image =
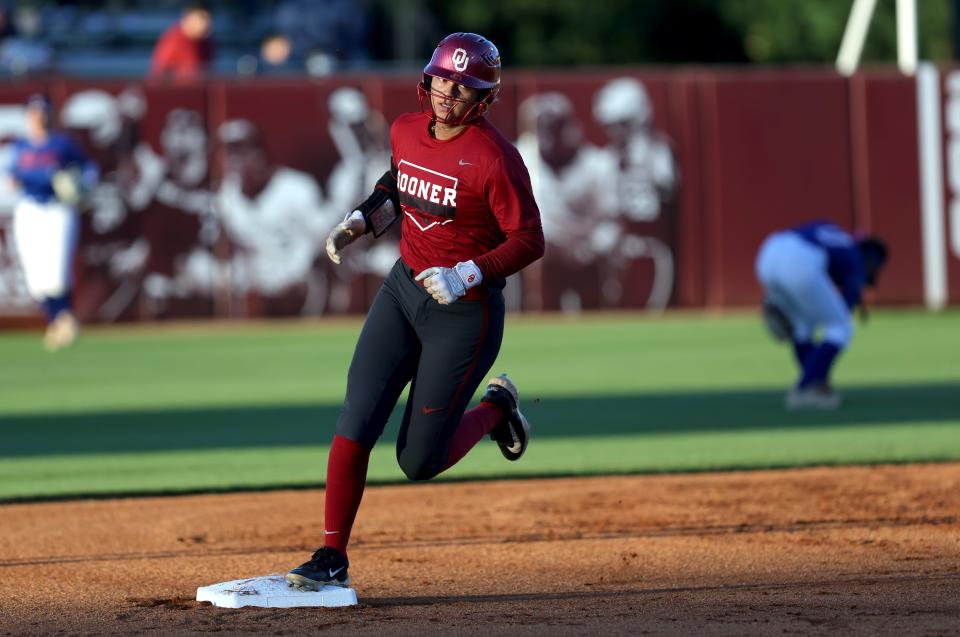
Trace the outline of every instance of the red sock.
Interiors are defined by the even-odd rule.
[[[443,470],[450,468],[466,455],[480,440],[491,432],[502,420],[504,416],[502,411],[496,406],[490,403],[481,402],[478,406],[466,412],[462,418],[450,445],[447,462]]]
[[[325,496],[325,527],[324,546],[333,548],[346,555],[346,549],[352,528],[362,497],[365,486],[370,450],[349,439],[335,435],[329,455]]]

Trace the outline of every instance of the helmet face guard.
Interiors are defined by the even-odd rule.
[[[432,115],[434,121],[444,124],[454,126],[467,124],[483,116],[493,99],[494,95],[493,91],[488,91],[477,100],[471,101],[455,97],[433,90],[430,86],[431,76],[425,75],[423,80],[417,85],[419,102],[421,111]],[[446,101],[470,105],[459,117],[454,117],[449,114],[442,118],[433,107],[433,97],[441,98]]]
[[[418,94],[421,110],[431,114],[435,121],[450,125],[466,124],[482,116],[499,93],[501,64],[499,52],[491,42],[481,36],[471,33],[454,33],[443,39],[436,47],[430,61],[423,70],[423,79],[418,85]],[[431,80],[435,76],[480,91],[479,98],[458,117],[438,116],[433,107],[433,96],[450,102],[465,103],[469,102],[431,89]]]

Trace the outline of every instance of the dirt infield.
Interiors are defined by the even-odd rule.
[[[322,493],[303,491],[9,505],[0,507],[0,634],[265,634],[436,635],[699,634],[718,635],[803,633],[944,635],[960,633],[960,464],[912,466],[391,486],[367,489],[351,552],[351,575],[362,603],[350,609],[219,609],[193,601],[197,585],[287,570],[307,558],[322,533]]]

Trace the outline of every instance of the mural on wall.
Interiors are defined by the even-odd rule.
[[[150,102],[150,91],[134,86],[114,90],[82,89],[67,95],[58,111],[57,124],[82,142],[101,169],[101,180],[81,205],[81,236],[76,265],[78,315],[85,322],[162,319],[167,317],[312,315],[356,311],[366,305],[366,288],[356,285],[359,277],[383,277],[398,257],[398,234],[392,233],[351,254],[342,266],[334,267],[325,259],[324,242],[329,230],[366,197],[372,184],[389,168],[388,125],[382,114],[371,108],[365,95],[354,87],[340,87],[329,93],[327,129],[332,142],[323,148],[333,166],[327,175],[315,175],[290,166],[270,152],[258,122],[244,118],[226,119],[213,128],[205,116],[202,95],[193,96],[197,107],[177,106],[165,110]],[[36,310],[24,284],[8,224],[17,194],[3,183],[0,196],[0,314],[28,314]],[[0,140],[7,141],[22,131],[24,110],[21,104],[0,105]],[[144,133],[145,123],[156,129],[151,141]]]
[[[168,315],[210,315],[213,306],[204,285],[188,283],[194,250],[212,241],[216,232],[208,183],[208,149],[206,127],[199,110],[178,107],[161,114],[150,114],[147,96],[137,87],[129,87],[115,94],[99,89],[82,90],[68,96],[58,113],[61,126],[82,141],[100,167],[102,179],[83,205],[77,277],[77,310],[84,321],[107,321],[162,318]],[[156,146],[144,140],[141,129],[146,116],[161,116],[161,129]],[[190,299],[179,307],[169,308],[172,299]],[[206,273],[192,273],[195,279],[209,278]]]
[[[674,305],[726,307],[760,302],[751,260],[762,238],[774,228],[821,216],[849,229],[867,228],[890,240],[897,264],[876,292],[880,303],[923,303],[923,269],[916,127],[891,126],[891,119],[916,116],[916,86],[911,78],[866,73],[865,102],[850,103],[849,80],[828,73],[648,72],[581,72],[512,74],[490,116],[517,145],[529,169],[548,240],[547,256],[511,279],[505,294],[511,310],[660,309]],[[32,93],[47,92],[57,108],[56,123],[78,137],[101,168],[101,181],[82,204],[80,242],[75,265],[77,314],[86,323],[173,318],[364,313],[383,276],[398,256],[396,234],[361,242],[338,268],[323,256],[326,232],[365,197],[389,164],[389,121],[418,106],[409,82],[393,77],[340,77],[322,81],[218,82],[193,86],[133,85],[57,80],[0,86],[0,162],[12,137],[23,131],[24,100]],[[17,195],[0,179],[0,318],[38,315],[26,291],[9,225]],[[944,154],[952,138],[953,81],[943,95]],[[951,301],[960,275],[952,242],[945,252]],[[955,236],[953,216],[945,213],[944,242]],[[952,203],[949,174],[944,174],[946,202]],[[793,126],[815,115],[818,127]],[[869,144],[852,132],[863,125]]]
[[[673,289],[674,263],[672,244],[673,213],[669,208],[678,187],[678,172],[669,140],[652,125],[653,106],[641,81],[623,76],[603,84],[593,94],[590,116],[604,134],[596,143],[585,137],[584,123],[567,94],[560,91],[543,91],[526,98],[519,107],[520,134],[516,143],[528,167],[541,212],[548,246],[547,256],[532,275],[532,287],[542,309],[574,312],[582,309],[638,307],[660,310],[667,306]],[[645,261],[650,274],[638,273],[637,268]]]
[[[221,124],[218,133],[222,158],[222,179],[216,194],[216,209],[228,257],[213,268],[223,267],[235,298],[251,306],[240,308],[239,314],[268,315],[301,314],[306,312],[323,313],[326,294],[326,280],[315,275],[313,265],[320,253],[319,249],[333,221],[329,219],[322,190],[313,176],[279,163],[271,157],[265,148],[259,128],[250,120],[234,119]]]
[[[390,165],[389,123],[364,92],[353,86],[334,87],[325,94],[325,143],[316,150],[330,168],[320,174],[289,166],[290,152],[272,152],[261,116],[226,117],[217,123],[207,120],[204,92],[150,102],[158,90],[132,86],[112,89],[84,88],[67,95],[59,111],[59,124],[80,139],[101,167],[101,181],[85,202],[78,265],[78,312],[84,321],[148,320],[177,316],[246,316],[309,315],[362,311],[369,286],[357,285],[362,278],[383,278],[398,256],[399,229],[346,255],[343,267],[333,267],[322,257],[325,233],[368,194],[370,187]],[[518,106],[518,145],[531,173],[550,249],[544,262],[511,282],[512,308],[578,310],[626,306],[662,309],[669,301],[673,280],[671,237],[658,226],[679,182],[669,142],[652,125],[652,107],[643,84],[632,78],[616,78],[594,90],[591,113],[579,113],[562,91],[546,91],[529,96]],[[0,273],[7,306],[31,307],[18,278],[15,255],[6,248]],[[581,119],[588,116],[605,132],[601,139],[587,140]],[[637,273],[634,265],[649,260],[652,274]],[[11,105],[10,128],[15,131],[19,105]]]
[[[328,99],[329,116],[328,130],[338,156],[337,162],[332,169],[327,181],[331,219],[327,231],[339,222],[361,202],[368,197],[375,183],[390,167],[389,125],[382,113],[371,107],[365,94],[354,87],[341,87],[332,91]],[[368,276],[375,280],[385,278],[399,256],[399,236],[400,224],[396,224],[389,232],[376,240],[365,242],[361,249],[344,251],[342,267],[330,267],[330,312],[345,312],[356,306],[352,301],[354,281],[357,277]]]

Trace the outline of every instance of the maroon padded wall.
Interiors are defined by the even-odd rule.
[[[488,117],[511,141],[525,133],[519,110],[530,97],[552,91],[566,97],[584,149],[609,157],[613,139],[597,118],[595,104],[602,88],[616,78],[641,82],[650,105],[649,126],[672,160],[677,180],[653,218],[631,218],[622,211],[575,209],[573,220],[617,221],[621,238],[635,236],[633,256],[617,248],[576,261],[555,245],[549,258],[512,284],[523,291],[510,303],[515,309],[558,310],[566,293],[576,294],[583,309],[649,307],[658,266],[648,253],[654,239],[671,257],[671,286],[665,299],[674,307],[722,307],[754,305],[761,299],[752,264],[760,242],[771,231],[815,218],[831,219],[845,228],[878,233],[891,243],[891,260],[875,299],[885,304],[919,304],[923,297],[916,89],[914,80],[888,71],[869,71],[846,79],[828,70],[669,70],[615,69],[506,73],[501,95]],[[314,80],[223,80],[204,84],[171,86],[141,83],[64,81],[0,86],[0,107],[21,105],[27,94],[45,89],[61,107],[85,92],[95,128],[116,118],[120,132],[104,145],[91,142],[91,130],[76,130],[125,201],[119,216],[85,214],[77,267],[77,306],[84,321],[136,320],[190,316],[249,316],[297,313],[364,312],[380,281],[375,269],[333,268],[323,257],[322,241],[317,243],[311,292],[295,291],[292,302],[262,303],[254,293],[237,293],[213,271],[239,253],[216,222],[215,198],[223,176],[225,151],[217,136],[224,121],[247,118],[259,129],[271,161],[312,178],[325,196],[323,214],[334,220],[351,206],[330,197],[349,165],[331,134],[331,94],[344,87],[357,88],[373,114],[364,125],[372,147],[387,153],[386,125],[401,113],[417,109],[416,77],[364,75]],[[960,195],[950,180],[951,171],[960,133],[951,129],[949,114],[960,108],[960,79],[942,83],[948,114],[943,125],[947,251],[951,301],[960,298],[960,249],[952,250],[948,237],[957,230],[948,209]],[[178,175],[178,160],[167,147],[181,134],[205,136],[203,174],[186,184]],[[16,260],[8,249],[0,255],[0,317],[22,315],[29,306],[17,285]],[[205,287],[186,276],[186,263],[199,251],[208,257]],[[595,174],[585,181],[601,195],[616,187],[616,175]],[[143,192],[144,167],[159,160],[166,175]],[[142,244],[150,245],[142,263],[114,258]],[[120,113],[96,115],[106,93]],[[8,246],[9,216],[0,219],[0,237]]]
[[[849,228],[853,219],[849,129],[846,81],[828,74],[791,73],[734,73],[705,78],[700,87],[704,151],[702,156],[705,222],[703,228],[707,304],[717,306],[743,305],[759,302],[761,294],[754,274],[754,256],[764,236],[777,229],[815,218],[827,219]]]

